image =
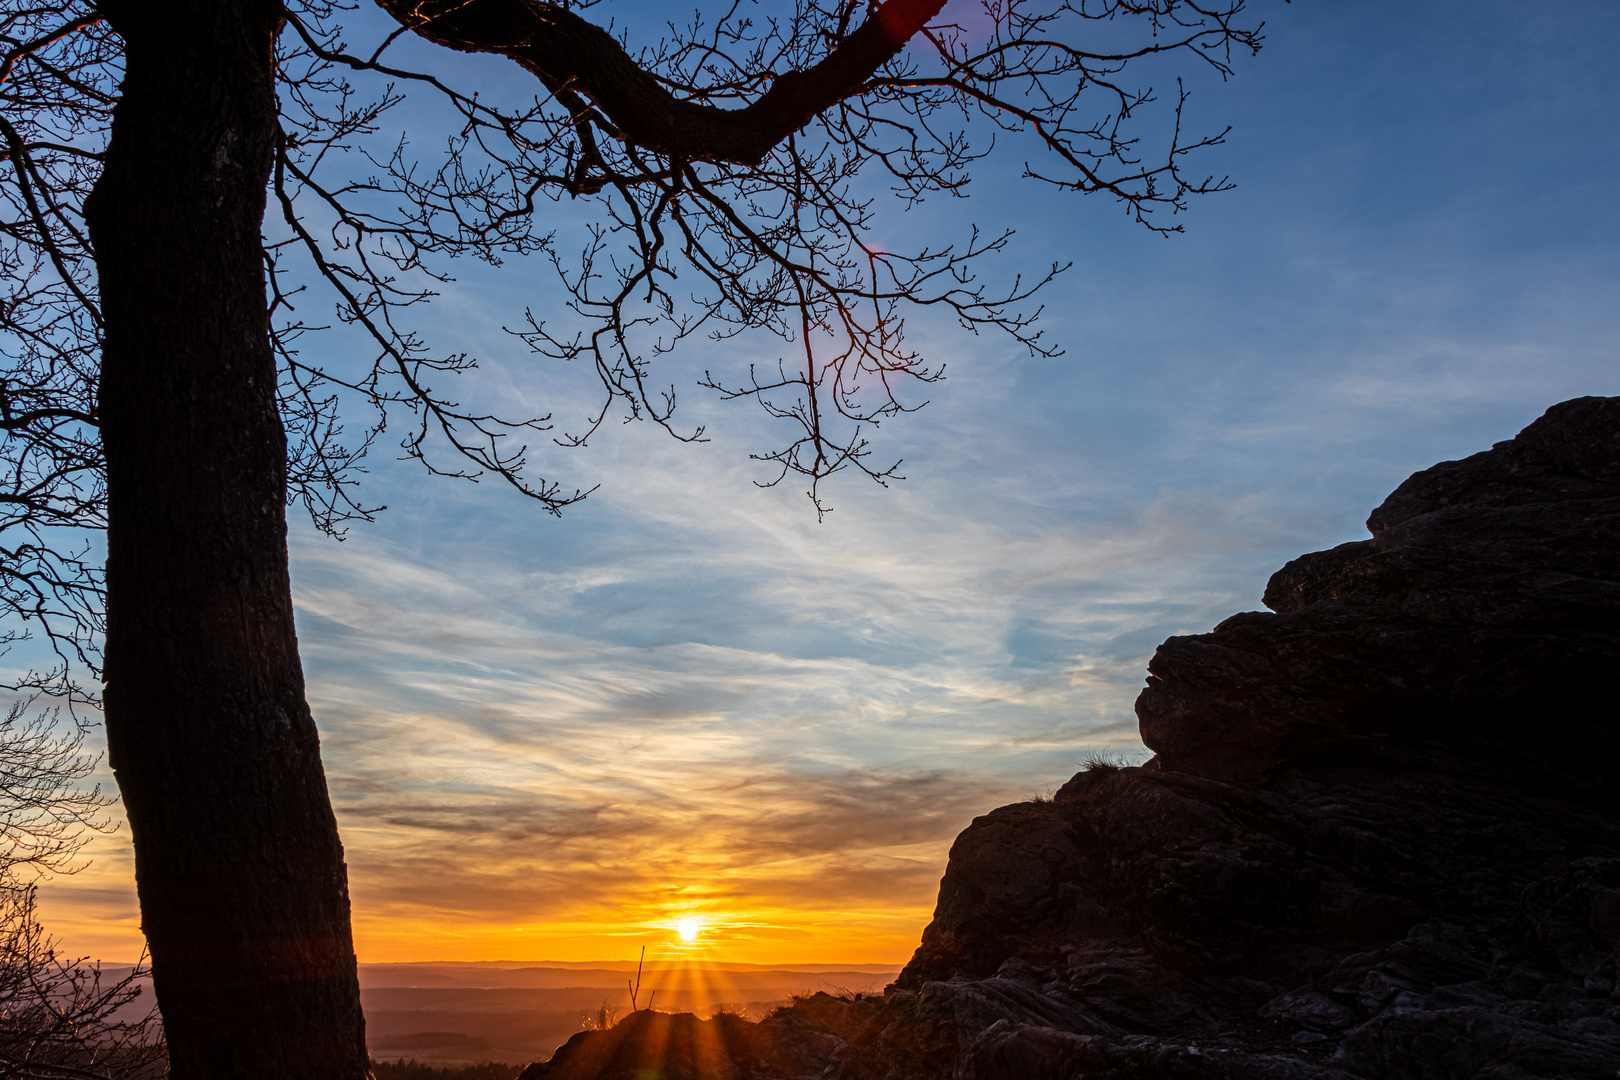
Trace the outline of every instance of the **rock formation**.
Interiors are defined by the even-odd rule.
[[[1610,1080],[1620,1073],[1620,570],[1620,398],[1586,398],[1558,404],[1509,443],[1412,475],[1369,517],[1372,539],[1297,558],[1272,577],[1263,599],[1272,612],[1234,615],[1208,634],[1170,639],[1158,649],[1137,706],[1144,741],[1157,755],[1142,767],[1089,767],[1047,800],[1004,807],[975,820],[953,845],[934,917],[913,960],[881,998],[807,998],[756,1026],[729,1019],[710,1032],[692,1019],[683,1045],[725,1044],[726,1054],[677,1053],[659,1065],[668,1076],[861,1080],[1193,1080]],[[649,1065],[622,1048],[647,1045],[630,1025],[576,1038],[524,1080],[617,1080]]]

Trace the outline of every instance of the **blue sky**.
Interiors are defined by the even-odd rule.
[[[338,545],[292,519],[293,572],[304,660],[351,869],[361,959],[617,958],[670,940],[673,919],[697,915],[717,959],[824,962],[904,959],[926,921],[950,840],[977,812],[1056,788],[1091,750],[1141,756],[1131,705],[1155,644],[1257,606],[1267,575],[1296,554],[1363,537],[1364,516],[1409,472],[1507,439],[1554,401],[1620,391],[1620,219],[1615,211],[1620,5],[1599,1],[1254,4],[1267,23],[1267,47],[1229,82],[1195,81],[1194,123],[1234,129],[1197,167],[1233,178],[1237,190],[1194,201],[1183,235],[1162,240],[1125,220],[1118,206],[1016,182],[1025,149],[1004,145],[968,198],[892,221],[897,236],[961,235],[969,222],[1018,229],[1002,272],[1075,262],[1046,295],[1045,327],[1066,355],[1033,359],[1008,342],[917,319],[913,333],[949,371],[922,412],[884,426],[880,451],[905,460],[906,481],[888,490],[851,478],[834,485],[822,524],[795,484],[760,491],[748,453],[772,442],[768,422],[746,404],[722,406],[694,385],[704,366],[738,362],[775,343],[743,341],[672,368],[688,423],[708,423],[712,442],[686,446],[645,425],[609,429],[586,450],[547,455],[542,473],[600,491],[556,521],[493,486],[446,483],[378,454],[367,495],[391,509]],[[497,328],[548,294],[538,271],[512,262],[498,272],[466,266],[429,316],[434,333],[484,357],[468,392],[582,413],[579,384],[517,352]],[[72,948],[122,959],[138,948],[125,832],[96,841],[92,867],[46,887],[46,914]]]

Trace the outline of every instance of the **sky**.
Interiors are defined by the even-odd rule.
[[[899,234],[959,236],[970,222],[1019,230],[997,273],[1075,263],[1045,294],[1044,326],[1064,356],[1034,359],[1010,342],[919,319],[913,334],[949,370],[924,410],[883,427],[880,450],[905,459],[903,484],[835,483],[824,522],[793,483],[766,490],[750,454],[773,439],[757,409],[719,403],[694,386],[706,355],[675,371],[687,420],[709,425],[711,442],[681,445],[648,424],[611,428],[588,449],[546,456],[545,475],[599,490],[557,521],[496,487],[436,480],[379,452],[365,492],[391,508],[338,544],[291,516],[292,571],[303,660],[347,855],[360,960],[626,960],[638,954],[771,964],[904,962],[927,924],[950,842],[978,813],[1052,792],[1092,753],[1144,759],[1131,707],[1156,644],[1256,607],[1268,575],[1297,554],[1364,537],[1364,517],[1410,472],[1506,440],[1557,400],[1620,391],[1620,218],[1615,207],[1620,6],[1606,0],[1299,3],[1256,2],[1267,45],[1228,82],[1194,81],[1193,121],[1233,132],[1197,166],[1233,178],[1236,190],[1194,201],[1182,235],[1161,239],[1126,221],[1118,206],[1017,182],[1026,150],[1005,145],[962,200],[884,222]],[[484,359],[479,392],[568,411],[581,406],[566,381],[497,332],[546,288],[520,260],[497,272],[467,267],[426,318]],[[45,922],[71,953],[127,961],[141,949],[127,833],[115,809],[84,870],[41,887]],[[775,347],[743,340],[726,361]],[[685,918],[701,927],[690,943],[674,929]]]

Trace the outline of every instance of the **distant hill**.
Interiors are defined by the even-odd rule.
[[[406,1058],[441,1067],[488,1061],[523,1062],[545,1059],[603,1008],[622,1016],[630,1010],[629,980],[637,965],[615,961],[584,963],[498,961],[360,964],[360,977],[369,1051],[379,1060]],[[758,1018],[790,997],[817,992],[878,993],[899,974],[900,965],[839,965],[805,964],[779,969],[763,965],[696,962],[648,962],[643,969],[639,1003],[708,1015],[722,1008]]]

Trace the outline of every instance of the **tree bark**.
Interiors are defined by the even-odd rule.
[[[297,650],[287,564],[285,438],[276,406],[276,367],[269,340],[260,233],[277,124],[273,56],[281,9],[269,0],[108,0],[101,8],[126,43],[126,72],[103,173],[86,208],[99,270],[106,336],[99,407],[107,461],[109,503],[105,711],[110,753],[132,830],[141,910],[176,1080],[221,1080],[238,1077],[362,1080],[367,1071],[345,871]]]

